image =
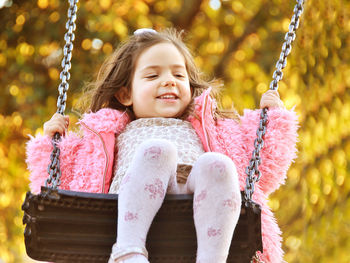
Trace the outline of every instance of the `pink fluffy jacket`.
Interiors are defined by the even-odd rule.
[[[128,114],[113,109],[105,108],[95,113],[86,113],[80,121],[82,136],[72,132],[67,133],[58,144],[61,150],[60,161],[62,174],[60,189],[100,193],[108,193],[109,186],[112,180],[112,170],[115,151],[115,135],[120,133],[130,121]],[[271,211],[267,204],[268,195],[277,189],[285,180],[287,171],[291,163],[296,157],[297,128],[298,124],[295,112],[281,109],[271,109],[268,113],[269,120],[265,137],[264,147],[261,152],[262,163],[259,167],[263,178],[256,184],[253,200],[262,206],[262,236],[264,249],[262,259],[266,262],[278,263],[283,261],[283,252],[281,248],[281,232]],[[209,90],[195,99],[195,117],[189,117],[188,121],[192,124],[203,144],[205,151],[220,152],[230,157],[235,164],[238,172],[241,190],[245,188],[245,169],[250,159],[254,146],[254,142],[259,121],[260,110],[245,110],[239,121],[228,119],[214,119],[212,114],[216,106],[215,101],[209,97]],[[27,145],[27,163],[30,173],[30,185],[32,192],[38,193],[47,178],[47,167],[50,161],[50,154],[52,150],[51,137],[39,135],[30,140]]]

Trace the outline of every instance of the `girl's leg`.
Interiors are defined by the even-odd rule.
[[[227,258],[234,230],[240,214],[241,202],[241,196],[239,186],[238,177],[235,166],[232,160],[225,155],[211,152],[203,154],[196,162],[188,179],[187,184],[189,190],[194,192],[194,202],[193,206],[194,212],[194,220],[196,229],[198,246],[197,255],[197,263],[225,263]]]
[[[118,220],[117,241],[113,248],[111,259],[114,253],[118,255],[117,251],[130,250],[134,247],[140,248],[144,248],[147,234],[150,226],[155,215],[159,209],[163,201],[167,188],[170,176],[176,172],[177,160],[177,151],[175,146],[167,140],[149,140],[140,145],[136,151],[134,158],[130,167],[122,182],[119,193],[118,210]],[[145,256],[137,255],[121,262],[148,262]]]

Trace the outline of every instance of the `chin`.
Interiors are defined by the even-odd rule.
[[[181,116],[181,112],[179,115],[179,113],[167,112],[169,113],[165,113],[161,114],[161,117],[168,118],[177,118]]]

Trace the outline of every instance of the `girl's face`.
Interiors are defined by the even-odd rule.
[[[136,62],[134,75],[132,81],[131,95],[127,104],[132,105],[136,118],[157,117],[179,117],[185,110],[191,100],[191,90],[184,57],[174,45],[170,43],[159,43],[143,51]]]

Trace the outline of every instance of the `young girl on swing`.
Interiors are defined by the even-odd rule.
[[[214,100],[210,97],[211,89],[195,65],[192,56],[180,38],[180,34],[173,30],[158,32],[147,28],[135,32],[104,64],[95,83],[90,110],[80,122],[84,134],[80,138],[76,133],[66,133],[69,122],[68,116],[56,114],[44,125],[44,136],[39,135],[28,143],[28,163],[32,190],[37,193],[45,180],[45,170],[49,161],[49,154],[52,148],[50,139],[56,131],[64,135],[59,145],[61,150],[61,189],[119,194],[117,239],[112,249],[109,262],[140,263],[149,262],[145,244],[149,228],[167,193],[177,194],[194,193],[193,211],[198,243],[196,263],[221,263],[226,262],[233,233],[240,214],[241,194],[245,184],[244,170],[249,161],[259,118],[259,111],[248,111],[238,119],[222,118]],[[263,259],[269,262],[281,262],[283,254],[280,247],[279,229],[266,203],[266,197],[282,183],[289,165],[295,156],[296,126],[295,114],[285,109],[276,91],[268,91],[262,96],[260,107],[269,107],[269,123],[262,155],[262,178],[253,197],[262,207],[262,223],[264,250]]]

